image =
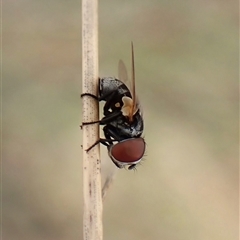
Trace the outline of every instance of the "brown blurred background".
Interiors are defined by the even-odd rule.
[[[124,170],[119,171],[104,203],[104,240],[159,240],[238,240],[238,234],[238,76],[238,1],[211,0],[207,1],[168,1],[164,0],[138,1],[107,0],[99,2],[99,22],[100,76],[117,76],[117,64],[119,59],[123,59],[126,65],[130,67],[130,41],[134,41],[137,85],[137,92],[144,110],[145,128],[144,134],[147,144],[147,151],[142,165],[138,167],[136,172]],[[82,239],[82,179],[81,132],[79,128],[81,121],[81,102],[79,96],[81,92],[81,1],[9,0],[3,2],[3,52],[3,112],[2,194],[3,240],[49,240]],[[106,149],[102,147],[103,159],[114,169],[113,163],[106,157]]]

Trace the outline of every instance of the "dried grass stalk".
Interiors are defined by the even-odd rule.
[[[84,203],[83,226],[83,234],[84,240],[102,240],[103,233],[102,228],[102,204],[101,181],[101,166],[99,145],[96,146],[88,152],[84,151],[90,146],[99,139],[99,125],[97,124],[83,126],[83,193]],[[98,0],[82,0],[82,93],[91,93],[97,96],[98,88]],[[90,97],[84,96],[82,99],[83,106],[82,107],[83,122],[89,122],[99,120],[99,115],[98,102]]]

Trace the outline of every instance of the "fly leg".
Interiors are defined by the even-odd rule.
[[[114,100],[118,94],[118,90],[111,92],[100,97],[98,97],[90,93],[85,93],[81,94],[81,97],[87,96],[91,97],[100,102],[100,101],[105,100],[106,102],[103,109],[104,110],[103,113],[105,117],[104,117],[100,120],[88,122],[83,122],[81,126],[93,124],[98,123],[101,125],[104,125],[110,122],[122,114],[120,110],[121,110],[120,104],[119,102],[119,107],[116,107],[114,103]]]
[[[89,151],[94,147],[100,143],[108,147],[111,145],[112,145],[112,140],[110,139],[98,138],[100,139],[96,141],[96,142],[84,151],[88,152]]]
[[[82,129],[82,126],[93,124],[98,123],[101,125],[105,125],[109,123],[115,119],[116,118],[118,117],[123,113],[119,112],[113,112],[112,114],[104,117],[100,120],[88,122],[82,122],[82,125],[80,126]]]
[[[105,126],[103,129],[104,135],[105,135],[105,139],[103,138],[101,138],[98,140],[87,149],[86,150],[87,152],[93,148],[95,146],[100,143],[104,145],[109,149],[110,146],[114,144],[112,143],[119,140],[117,136],[115,134],[109,127]]]
[[[89,96],[93,98],[98,101],[99,101],[99,98],[93,94],[89,93],[83,93],[82,95],[81,93],[81,98],[85,96]]]
[[[99,98],[93,94],[89,93],[83,93],[82,95],[81,93],[81,98],[85,96],[88,96],[93,98],[98,101],[99,101]],[[82,130],[82,126],[87,125],[98,123],[101,121],[98,120],[96,121],[86,122],[82,122],[82,125],[80,126]]]

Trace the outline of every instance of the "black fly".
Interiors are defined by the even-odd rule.
[[[127,165],[129,165],[128,170],[133,169],[141,160],[145,151],[145,140],[141,137],[144,127],[143,120],[138,101],[137,102],[135,91],[135,76],[133,43],[132,46],[132,72],[131,91],[124,82],[128,81],[126,68],[124,64],[120,59],[119,64],[119,79],[108,77],[99,79],[99,97],[86,93],[85,93],[80,96],[90,96],[99,101],[105,101],[103,112],[104,116],[101,120],[93,122],[83,122],[82,125],[97,123],[101,125],[105,125],[103,128],[105,139],[100,138],[100,139],[85,151],[88,151],[100,142],[108,148],[108,153],[113,162],[117,167],[122,168]]]

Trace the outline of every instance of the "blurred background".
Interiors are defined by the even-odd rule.
[[[137,92],[143,108],[145,124],[144,136],[147,143],[146,157],[136,171],[119,170],[104,202],[104,240],[156,240],[160,239],[169,240],[238,240],[238,156],[238,106],[239,102],[238,83],[239,70],[238,47],[238,2],[234,0],[186,1],[146,0],[140,1],[106,0],[99,2],[99,20],[100,76],[117,76],[117,62],[121,58],[130,69],[130,41],[134,41]],[[2,240],[82,239],[82,167],[81,132],[79,128],[81,121],[81,7],[81,1],[9,0],[3,1],[2,15],[3,42],[2,57],[3,77],[2,88],[3,108],[2,149]],[[105,168],[115,169],[113,163],[107,158],[106,149],[102,147],[104,166],[104,177],[108,176]]]

